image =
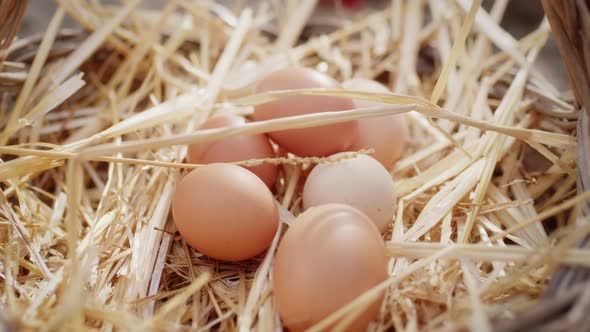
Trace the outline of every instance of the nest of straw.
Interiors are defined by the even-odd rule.
[[[492,330],[505,321],[519,322],[517,315],[537,307],[555,272],[563,265],[581,272],[590,266],[590,251],[576,247],[590,231],[590,226],[580,208],[590,194],[578,191],[577,148],[578,103],[556,89],[533,63],[552,32],[547,19],[519,41],[498,26],[507,1],[496,1],[488,13],[479,8],[481,1],[394,1],[383,11],[348,13],[340,8],[329,18],[314,16],[315,1],[259,2],[253,9],[207,2],[170,2],[157,12],[139,8],[140,0],[127,1],[123,6],[105,6],[95,1],[61,0],[44,34],[16,40],[2,52],[0,79],[0,183],[0,327],[22,330],[275,330],[281,326],[274,304],[271,285],[273,257],[280,233],[264,256],[241,263],[216,262],[190,249],[175,231],[168,211],[175,184],[185,171],[200,166],[183,163],[187,143],[211,141],[234,135],[312,126],[403,112],[410,126],[411,139],[405,154],[391,173],[397,182],[398,208],[390,230],[384,237],[390,256],[390,278],[312,328],[315,332],[363,308],[373,293],[387,290],[379,318],[368,327],[372,330]],[[238,129],[194,130],[210,115],[228,112],[247,116],[258,103],[293,94],[335,95],[380,101],[387,106],[250,123]],[[296,90],[253,95],[251,87],[262,75],[293,63],[313,67],[340,80],[356,77],[377,79],[391,87],[393,94],[379,94],[345,90]],[[278,159],[240,161],[243,166],[263,162],[281,164],[281,177],[274,190],[281,207],[282,229],[300,212],[301,185],[310,167],[330,159],[298,158],[279,151]],[[66,14],[76,20],[85,30],[75,31],[60,28]]]

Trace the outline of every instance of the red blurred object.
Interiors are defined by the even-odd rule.
[[[364,4],[365,0],[320,0],[320,2],[325,3],[334,3],[338,1],[342,3],[343,6],[349,9],[356,9],[360,7]]]

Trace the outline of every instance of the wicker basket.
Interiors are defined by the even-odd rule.
[[[590,42],[590,13],[588,9],[587,1],[565,0],[542,0],[545,11],[569,73],[580,114],[577,124],[578,158],[578,193],[587,193],[590,189],[590,140],[590,55],[588,46]],[[513,320],[500,315],[492,323],[492,329],[498,331],[520,331],[524,330],[545,331],[590,331],[590,316],[586,314],[590,309],[590,269],[583,267],[562,267],[554,274],[539,303],[533,307],[519,312],[515,310]],[[8,1],[0,3],[0,17],[9,17],[8,24],[0,29],[0,50],[8,47],[15,35],[28,1]],[[56,35],[56,40],[49,54],[49,58],[56,58],[71,54],[88,35],[82,31],[63,30]],[[34,36],[24,40],[18,40],[8,56],[12,62],[31,62],[40,47],[42,36]],[[420,58],[419,67],[427,71],[433,67],[433,58],[428,49],[424,48]],[[0,315],[0,331],[9,331],[23,326],[12,317],[8,317],[8,322],[3,324]],[[0,89],[10,92],[17,92],[23,87],[21,83],[0,85]],[[169,247],[173,237],[169,229],[159,229],[167,240],[162,240],[162,248],[165,248],[164,241]],[[581,209],[581,217],[590,215],[590,200]],[[120,47],[120,39],[114,39],[105,53]],[[590,248],[590,236],[586,236],[579,244],[580,248]],[[109,57],[99,51],[94,54],[95,62],[100,62]],[[112,323],[118,319],[115,312],[103,313],[96,311],[93,320],[103,314],[113,315]],[[169,293],[163,292],[153,296],[169,297],[177,290],[169,290]],[[242,331],[252,327],[254,318],[248,317],[249,321],[247,327],[239,326]],[[244,268],[253,276],[257,266]],[[152,301],[148,308],[153,312],[155,303],[152,297],[145,301]],[[224,23],[235,28],[236,23],[227,18]],[[59,329],[59,322],[53,322],[52,328]],[[219,17],[224,17],[224,11],[217,9]],[[164,166],[180,168],[183,166],[169,164]],[[163,265],[166,261],[164,256],[159,262]],[[157,162],[145,165],[158,166]],[[401,5],[401,1],[393,1],[397,5]],[[166,318],[158,316],[159,322]],[[493,130],[502,130],[495,127],[489,127]],[[466,326],[455,326],[458,330]],[[494,93],[503,94],[505,90]],[[220,22],[208,22],[214,25]],[[322,24],[329,25],[325,20]],[[319,53],[323,50],[318,46]],[[183,300],[187,303],[188,296]],[[267,33],[273,33],[271,28]],[[124,31],[119,36],[125,36]]]
[[[590,133],[590,55],[588,47],[590,40],[590,13],[587,1],[563,0],[557,1],[543,0],[542,3],[561,53],[563,59],[566,65],[580,114],[577,127],[578,151],[578,192],[583,193],[590,190]],[[541,301],[535,308],[518,316],[514,321],[500,322],[495,330],[504,332],[513,331],[590,331],[590,316],[586,313],[590,312],[590,268],[562,268],[556,272]],[[590,214],[590,201],[586,201],[581,210],[581,218]],[[579,244],[579,248],[590,248],[590,236],[586,236]]]

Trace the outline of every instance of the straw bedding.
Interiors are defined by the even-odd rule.
[[[390,278],[314,327],[315,332],[335,322],[340,331],[381,289],[387,292],[379,318],[370,326],[370,330],[492,330],[496,320],[514,319],[518,313],[535,305],[558,266],[590,267],[590,251],[574,247],[590,230],[585,217],[576,221],[580,205],[590,194],[576,192],[577,172],[576,110],[572,98],[559,92],[533,63],[552,32],[546,20],[522,39],[514,39],[498,25],[507,1],[497,0],[488,13],[478,7],[481,1],[394,1],[384,11],[349,14],[340,8],[328,19],[312,15],[315,1],[259,2],[251,9],[208,2],[171,1],[157,11],[141,9],[137,0],[113,8],[94,1],[62,0],[44,34],[16,40],[3,51],[0,76],[0,179],[2,183],[0,199],[0,327],[27,330],[272,330],[281,326],[272,300],[271,267],[279,233],[266,255],[241,263],[216,262],[194,251],[176,233],[168,211],[175,184],[185,171],[200,166],[183,163],[187,143],[205,142],[233,135],[319,125],[387,114],[404,113],[410,125],[411,139],[406,152],[393,171],[398,197],[396,217],[384,238],[390,255]],[[252,106],[284,95],[301,94],[341,95],[385,102],[387,106],[250,123],[238,129],[195,130],[209,116],[222,113],[251,114]],[[254,96],[251,86],[267,72],[291,64],[300,64],[323,71],[340,80],[356,77],[376,79],[388,85],[394,93],[380,94],[343,90],[281,91]],[[240,164],[281,163],[281,179],[274,190],[281,207],[282,231],[301,210],[300,188],[311,166],[331,159],[294,157],[281,151],[277,159],[244,161]],[[76,20],[85,31],[64,30],[60,27],[66,14]]]

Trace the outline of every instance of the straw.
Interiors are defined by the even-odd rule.
[[[178,330],[265,331],[282,329],[272,287],[274,253],[283,235],[302,211],[302,186],[312,166],[375,152],[368,148],[337,157],[298,157],[279,149],[277,157],[235,161],[236,165],[251,166],[267,163],[280,166],[280,177],[273,189],[282,224],[267,252],[244,262],[218,262],[190,248],[177,232],[169,209],[177,181],[188,171],[202,166],[185,162],[187,144],[213,142],[224,138],[394,115],[406,117],[410,134],[406,149],[391,172],[397,188],[396,214],[383,238],[389,258],[389,278],[311,327],[311,331],[345,330],[373,299],[384,296],[380,311],[368,330],[505,330],[509,317],[521,331],[537,321],[555,328],[566,316],[558,314],[569,304],[580,322],[588,298],[577,282],[588,279],[587,217],[576,218],[579,211],[587,211],[586,160],[588,122],[576,112],[587,94],[584,85],[575,88],[576,102],[556,89],[534,64],[558,19],[558,42],[577,36],[571,29],[577,25],[586,29],[587,10],[550,4],[555,11],[523,38],[516,39],[498,25],[508,1],[495,1],[488,14],[477,1],[394,1],[383,11],[348,12],[340,8],[335,21],[316,15],[323,5],[316,1],[291,2],[283,9],[274,0],[249,7],[243,2],[229,3],[173,1],[155,10],[142,8],[138,0],[111,7],[89,0],[61,0],[44,34],[14,40],[3,52],[0,77],[0,190],[0,325],[29,330]],[[378,80],[394,90],[389,94],[339,89],[303,89],[255,93],[256,82],[271,71],[291,65],[300,65],[322,71],[339,81],[354,77]],[[249,121],[257,104],[297,95],[332,96],[378,102],[380,106],[302,115],[257,122]],[[199,123],[216,114],[237,114],[249,120],[241,127],[198,130]],[[584,82],[587,63],[579,61],[580,48],[565,50],[576,81]],[[61,29],[65,19],[74,19],[86,32]]]

